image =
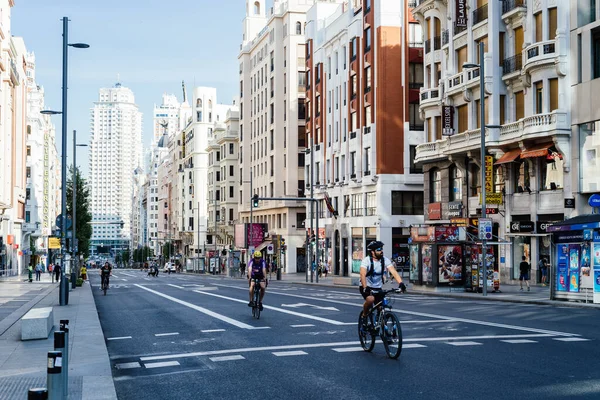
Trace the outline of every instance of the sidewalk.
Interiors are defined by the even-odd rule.
[[[0,322],[0,326],[4,325],[5,329],[0,329],[0,369],[3,373],[0,379],[0,399],[26,399],[28,389],[35,387],[46,387],[46,373],[47,353],[54,349],[54,331],[58,328],[60,319],[69,319],[69,399],[83,399],[100,400],[117,399],[108,354],[91,289],[89,282],[69,292],[69,306],[58,306],[58,284],[36,283],[45,287],[42,293]],[[48,339],[25,341],[20,340],[21,326],[20,319],[28,310],[35,307],[54,307],[54,329],[50,334]],[[0,286],[2,292],[10,285],[15,285],[15,280],[2,280]],[[34,286],[35,282],[26,284]]]

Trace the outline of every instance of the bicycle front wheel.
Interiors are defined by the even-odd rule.
[[[371,352],[375,345],[375,335],[370,331],[368,327],[363,324],[362,312],[359,313],[358,326],[358,333],[361,345],[364,351]]]
[[[400,322],[395,314],[390,311],[386,311],[383,316],[381,334],[385,349],[388,356],[393,359],[397,359],[399,357],[402,350],[402,332]]]

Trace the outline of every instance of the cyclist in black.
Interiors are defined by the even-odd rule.
[[[112,270],[112,268],[109,262],[107,262],[101,267],[100,271],[101,277],[101,282],[103,282],[105,278],[106,280],[106,285],[108,288],[109,284],[109,278],[111,274]],[[101,285],[101,291],[102,289],[102,283]]]
[[[367,249],[369,255],[363,259],[360,269],[360,292],[365,300],[363,307],[363,317],[367,315],[374,303],[382,300],[381,295],[377,294],[373,295],[372,291],[381,289],[384,282],[384,276],[388,271],[399,284],[399,289],[405,291],[406,287],[396,270],[392,261],[383,255],[383,243],[379,241],[374,241],[368,244]],[[382,264],[385,268],[385,271],[382,267]]]
[[[261,251],[255,251],[252,258],[248,264],[248,274],[247,276],[249,280],[249,298],[250,300],[248,304],[249,308],[254,306],[253,296],[254,288],[254,283],[253,279],[258,279],[260,286],[260,297],[258,307],[262,312],[263,308],[262,301],[264,297],[266,286],[266,278],[267,272],[266,261],[262,257]]]

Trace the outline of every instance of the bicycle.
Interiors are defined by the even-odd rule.
[[[364,351],[369,352],[373,350],[375,343],[375,337],[378,333],[383,343],[388,357],[395,359],[399,357],[402,350],[402,333],[400,321],[392,311],[392,306],[390,301],[386,296],[391,293],[401,293],[401,289],[392,289],[390,290],[372,291],[372,294],[383,294],[382,300],[378,303],[373,305],[369,311],[367,324],[365,327],[362,311],[359,315],[358,328],[358,332],[361,345]],[[373,314],[376,309],[377,313],[374,322]]]
[[[101,279],[101,290],[103,290],[105,297],[107,292],[108,286],[108,276],[102,276]]]
[[[252,314],[254,318],[259,319],[260,319],[260,315],[261,311],[259,307],[260,299],[260,280],[256,278],[253,278],[254,285],[253,292],[253,301]]]

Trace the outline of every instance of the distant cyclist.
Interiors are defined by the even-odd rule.
[[[406,287],[396,270],[392,261],[383,255],[383,243],[379,241],[374,241],[368,244],[367,249],[369,255],[362,260],[360,271],[360,292],[365,300],[363,307],[363,317],[368,315],[369,311],[375,302],[380,302],[382,297],[379,293],[372,294],[372,291],[381,289],[384,282],[384,276],[388,271],[399,284],[399,289],[405,291]],[[385,268],[385,271],[382,267],[382,264]]]
[[[112,268],[109,262],[107,262],[101,267],[100,271],[101,277],[101,281],[103,284],[105,280],[106,287],[108,288],[109,284],[109,278],[111,274],[112,270]],[[103,288],[102,283],[101,285],[101,291]]]
[[[248,263],[248,269],[249,287],[250,285],[249,294],[249,298],[250,300],[248,304],[249,308],[254,306],[253,297],[254,283],[253,279],[258,279],[260,283],[260,298],[258,306],[261,311],[263,310],[262,302],[265,292],[266,285],[265,284],[265,280],[267,272],[266,261],[262,257],[261,251],[255,251],[253,255],[253,259]]]

